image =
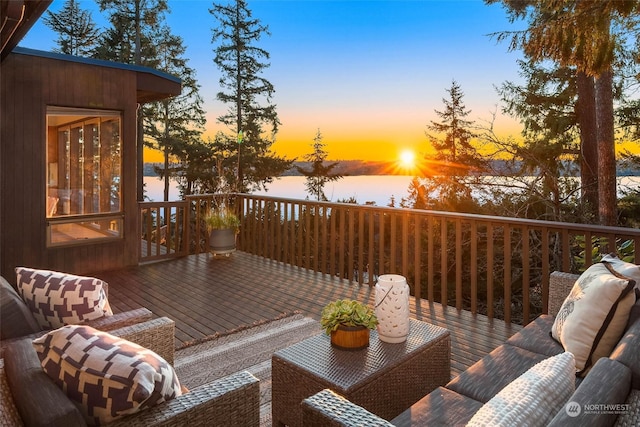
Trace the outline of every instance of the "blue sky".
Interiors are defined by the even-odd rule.
[[[497,44],[487,34],[513,28],[500,5],[487,6],[481,0],[346,1],[248,0],[254,16],[270,27],[271,36],[260,40],[259,45],[271,54],[271,65],[263,75],[276,87],[274,99],[282,125],[273,148],[280,156],[299,157],[308,152],[317,130],[321,131],[331,159],[395,159],[401,150],[427,151],[426,125],[437,118],[434,110],[443,110],[442,99],[455,78],[465,95],[465,105],[472,111],[469,118],[480,123],[488,120],[499,101],[495,88],[507,80],[519,81],[517,62],[520,53],[508,53],[506,43]],[[220,129],[214,119],[227,109],[215,100],[220,75],[213,63],[211,31],[216,22],[208,11],[213,2],[197,0],[168,0],[171,11],[166,18],[174,33],[182,37],[186,46],[190,66],[195,69],[207,112],[207,136]],[[52,50],[56,36],[40,20],[19,45],[30,48]],[[496,124],[498,133],[517,135],[519,128],[511,118],[499,117]],[[80,0],[80,8],[93,10],[93,18],[101,26],[104,22],[93,0]],[[57,11],[63,6],[64,0],[55,0],[48,10]]]

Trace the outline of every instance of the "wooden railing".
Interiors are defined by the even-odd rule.
[[[173,201],[169,202],[139,202],[139,213],[141,228],[139,235],[141,236],[139,254],[139,260],[142,262],[158,260],[188,255],[189,251],[189,215],[188,208],[190,204],[186,201]]]
[[[602,254],[612,252],[623,243],[634,255],[636,264],[640,262],[640,230],[633,229],[443,212],[393,208],[236,194],[233,199],[242,223],[238,244],[241,250],[275,260],[370,285],[374,285],[378,274],[395,273],[406,276],[414,296],[512,322],[525,324],[539,314],[547,312],[549,274],[553,271],[580,272]],[[200,217],[211,204],[212,194],[188,197],[187,239],[190,253],[204,252],[208,246],[208,239]]]

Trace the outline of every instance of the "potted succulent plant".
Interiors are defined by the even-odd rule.
[[[204,219],[209,235],[209,240],[210,252],[214,255],[224,255],[229,256],[236,248],[236,235],[238,234],[240,223],[238,216],[229,208],[224,206],[217,208],[212,208],[206,215]]]
[[[321,316],[321,326],[325,330],[326,334],[331,336],[331,345],[339,349],[354,350],[358,350],[368,347],[370,330],[376,328],[378,320],[373,309],[367,305],[354,300],[345,299],[331,302],[324,307]]]

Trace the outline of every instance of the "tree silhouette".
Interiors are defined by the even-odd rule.
[[[57,46],[54,51],[69,55],[84,56],[91,56],[98,40],[100,33],[89,11],[80,9],[77,0],[67,0],[60,11],[56,13],[47,10],[47,15],[43,18],[43,22],[56,33],[58,33]]]
[[[325,150],[325,145],[319,128],[312,144],[313,152],[305,155],[304,159],[311,163],[311,169],[307,170],[297,165],[296,169],[306,177],[305,186],[308,193],[319,201],[326,201],[328,200],[324,192],[324,185],[329,182],[336,181],[342,178],[342,175],[330,173],[339,163],[325,164],[328,154]]]
[[[107,11],[111,27],[104,31],[95,51],[95,56],[102,59],[130,64],[142,65],[154,68],[159,65],[157,48],[153,42],[153,35],[162,25],[165,13],[168,9],[167,0],[96,0],[102,12]],[[142,201],[144,185],[143,173],[144,165],[143,155],[144,147],[144,129],[145,113],[144,109],[137,115],[137,164],[138,168],[137,183],[137,200]]]
[[[450,98],[443,98],[444,110],[436,112],[441,121],[431,121],[427,128],[434,133],[426,133],[431,145],[436,151],[435,155],[430,155],[425,159],[427,164],[432,164],[432,176],[427,176],[424,195],[429,195],[429,206],[433,207],[433,202],[438,202],[440,208],[456,211],[469,209],[469,203],[472,199],[471,194],[471,184],[466,178],[481,171],[484,167],[484,162],[471,141],[477,136],[472,130],[473,122],[467,119],[470,113],[466,108],[463,100],[464,94],[455,79],[447,92]]]
[[[225,4],[214,3],[210,12],[219,24],[213,29],[214,61],[221,73],[220,81],[221,91],[217,93],[216,99],[229,106],[227,111],[216,119],[231,130],[224,145],[229,146],[228,142],[237,141],[236,148],[237,165],[235,175],[227,171],[226,181],[238,191],[246,191],[250,189],[263,188],[275,176],[280,174],[290,166],[291,162],[270,152],[279,124],[276,107],[271,101],[275,90],[272,84],[260,74],[271,64],[263,61],[270,59],[269,53],[255,44],[264,35],[268,35],[268,27],[261,24],[259,20],[252,17],[252,13],[244,0],[238,0]]]
[[[163,152],[164,156],[164,166],[155,169],[164,180],[164,201],[168,200],[169,194],[169,180],[176,177],[178,173],[190,169],[183,164],[191,159],[189,145],[199,144],[205,121],[205,113],[202,106],[203,101],[199,93],[199,87],[195,78],[195,71],[188,66],[188,62],[184,55],[186,50],[180,37],[173,35],[168,27],[163,26],[153,38],[157,49],[158,69],[172,75],[180,77],[182,84],[182,90],[180,95],[145,105],[145,144]],[[178,160],[178,165],[172,165],[170,161],[171,157]],[[196,152],[202,151],[197,147]],[[182,188],[184,194],[186,188]]]
[[[628,41],[629,35],[635,33],[636,19],[640,11],[640,4],[636,1],[574,1],[570,2],[551,0],[484,0],[489,4],[500,2],[506,9],[511,21],[527,20],[529,26],[523,31],[506,31],[494,34],[498,41],[510,40],[510,50],[521,49],[527,57],[535,61],[553,60],[562,66],[575,66],[578,78],[578,109],[581,131],[584,175],[588,185],[597,180],[599,222],[604,225],[616,225],[616,172],[613,109],[613,77],[616,54]],[[595,128],[590,128],[595,118]],[[595,170],[598,176],[593,177]]]

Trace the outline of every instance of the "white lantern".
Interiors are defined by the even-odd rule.
[[[405,277],[393,274],[380,275],[375,286],[375,312],[379,322],[377,328],[380,341],[391,343],[400,343],[405,341],[409,332],[409,298],[410,290]]]

